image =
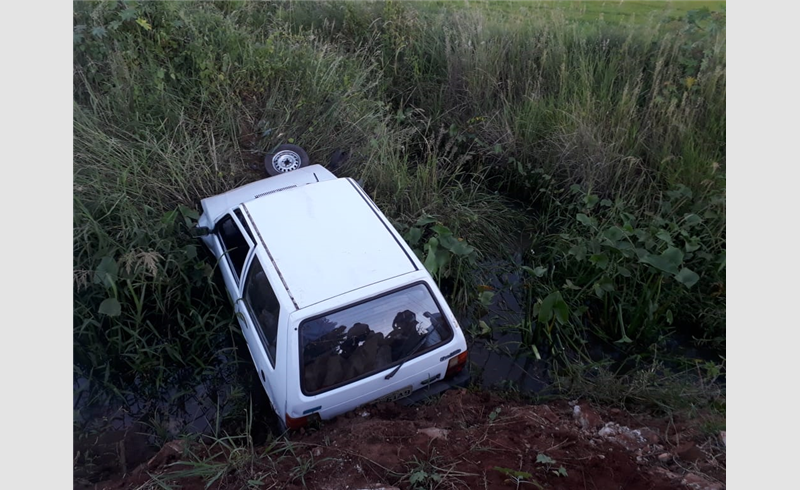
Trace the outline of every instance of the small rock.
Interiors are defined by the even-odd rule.
[[[581,428],[588,431],[602,426],[603,422],[596,412],[586,405],[575,405],[573,408],[573,417]]]
[[[705,456],[701,450],[696,447],[695,443],[690,441],[679,446],[676,451],[677,456],[684,461],[691,463],[694,463],[704,458]]]
[[[675,480],[680,478],[680,476],[670,471],[665,468],[659,467],[655,467],[654,470],[655,472],[660,474],[670,479],[671,479]]]
[[[645,428],[638,429],[642,437],[650,444],[656,444],[660,442],[660,436],[656,432],[649,428],[645,427]]]
[[[433,440],[440,438],[446,441],[450,430],[435,428],[425,428],[423,429],[418,429],[417,433],[426,435]]]
[[[692,473],[687,473],[681,482],[684,485],[696,490],[722,490],[723,486],[719,483],[710,482],[710,481],[696,474]]]
[[[672,459],[672,455],[669,453],[663,453],[659,455],[658,456],[658,460],[663,463],[665,463],[671,460]]]
[[[323,451],[321,447],[317,447],[312,450],[312,454],[314,457],[318,457],[321,456]]]

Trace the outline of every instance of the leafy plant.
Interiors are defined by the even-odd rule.
[[[493,469],[507,476],[508,477],[507,482],[515,483],[517,489],[523,484],[527,483],[535,486],[540,489],[545,488],[534,480],[532,474],[527,472],[496,466]]]
[[[568,477],[568,472],[563,466],[559,466],[557,469],[553,469],[553,465],[557,464],[555,460],[548,456],[542,453],[537,454],[536,463],[544,466],[547,471],[552,473],[557,476]]]

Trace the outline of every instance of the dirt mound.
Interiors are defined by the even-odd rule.
[[[261,487],[268,488],[304,488],[338,490],[392,488],[488,488],[629,489],[724,489],[725,473],[724,442],[704,436],[685,422],[639,416],[615,409],[606,410],[584,404],[562,402],[534,405],[510,402],[488,393],[470,393],[464,390],[448,392],[435,403],[417,407],[401,407],[393,403],[367,406],[327,423],[321,429],[298,434],[265,448],[255,448],[253,461],[225,466],[210,487],[221,488]],[[162,482],[174,481],[184,488],[205,488],[213,473],[201,477],[184,471],[199,466],[180,463],[190,459],[176,454],[176,444],[164,448],[172,457],[153,459],[124,478],[100,484],[96,488],[128,488],[141,486],[154,476]],[[217,454],[216,460],[231,462],[231,453]]]

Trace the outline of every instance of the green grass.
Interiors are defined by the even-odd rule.
[[[588,358],[587,343],[600,342],[627,355],[640,355],[677,332],[725,352],[725,16],[718,2],[701,11],[696,4],[643,2],[411,4],[399,3],[235,2],[76,2],[74,8],[74,372],[121,395],[135,386],[161,388],[180,375],[203,376],[221,361],[217,354],[238,331],[227,299],[198,241],[189,235],[200,199],[263,176],[256,170],[265,151],[290,140],[306,148],[313,162],[325,163],[339,149],[350,156],[338,173],[363,179],[364,187],[433,268],[458,310],[476,302],[485,279],[480,262],[510,257],[523,234],[533,236],[532,248],[523,251],[526,321],[518,327],[527,343],[565,359]],[[475,250],[455,244],[460,237]]]

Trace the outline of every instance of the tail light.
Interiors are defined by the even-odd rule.
[[[456,356],[449,359],[448,366],[445,375],[445,379],[449,379],[457,374],[462,371],[467,361],[468,351],[464,351]]]
[[[288,413],[285,416],[286,427],[291,430],[298,430],[320,420],[320,417],[318,413],[315,413],[308,415],[296,418],[289,416]]]

